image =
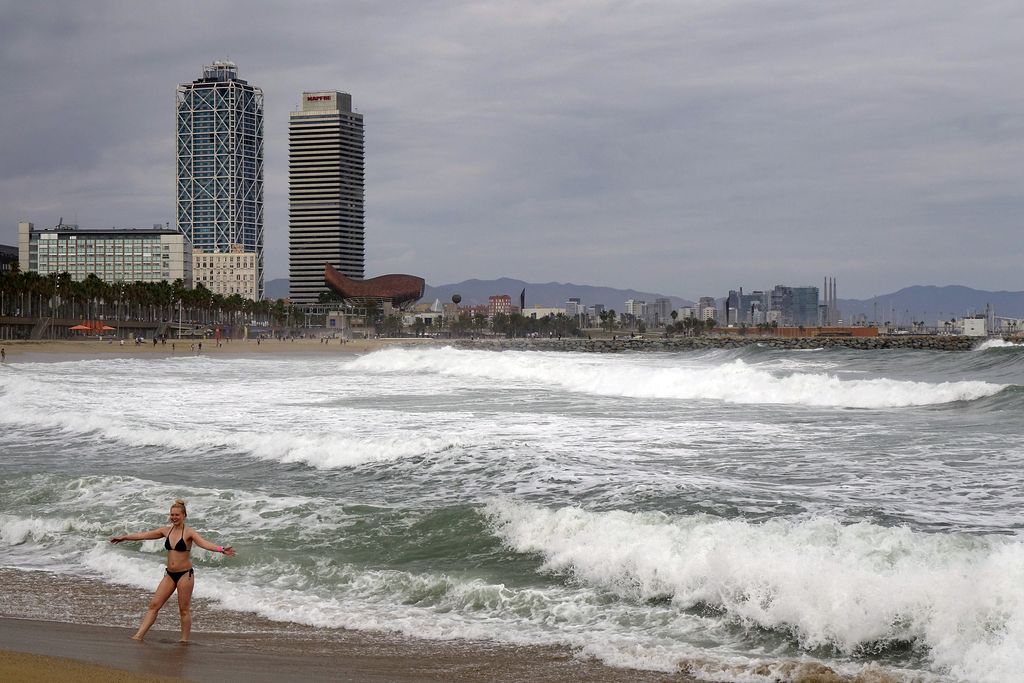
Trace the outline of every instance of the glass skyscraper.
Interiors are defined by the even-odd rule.
[[[202,78],[178,86],[176,99],[177,157],[176,171],[177,227],[190,241],[192,248],[208,253],[238,252],[255,254],[257,269],[257,298],[262,298],[264,290],[264,220],[263,187],[264,180],[263,91],[238,78],[237,66],[231,62],[215,62],[203,67]]]

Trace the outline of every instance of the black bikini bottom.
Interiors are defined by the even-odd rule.
[[[187,574],[191,577],[194,576],[194,568],[190,568],[190,569],[178,572],[173,572],[169,570],[166,570],[166,574],[171,578],[176,586],[181,577]]]

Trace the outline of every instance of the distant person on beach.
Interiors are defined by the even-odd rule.
[[[190,603],[194,585],[194,570],[189,556],[193,544],[209,551],[222,553],[230,557],[236,554],[231,546],[217,546],[204,539],[198,532],[186,525],[187,512],[184,500],[177,499],[171,507],[169,517],[170,525],[144,532],[112,537],[109,542],[116,544],[126,541],[136,541],[165,538],[164,547],[168,551],[166,572],[157,587],[141,625],[132,639],[141,641],[155,622],[159,611],[172,594],[177,590],[182,643],[188,643],[191,627]]]
[[[0,347],[0,362],[5,362],[6,356],[6,352],[4,347]]]

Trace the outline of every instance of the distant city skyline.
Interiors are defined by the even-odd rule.
[[[823,274],[836,275],[842,297],[868,297],[913,284],[961,284],[988,290],[1024,290],[1016,249],[1024,186],[1024,92],[1011,85],[1024,68],[1024,11],[1003,3],[889,3],[871,0],[840,8],[828,3],[651,3],[642,7],[612,3],[527,2],[506,6],[467,2],[267,6],[254,13],[241,3],[146,5],[127,13],[115,2],[81,4],[59,1],[43,5],[5,3],[0,9],[6,101],[0,121],[0,244],[16,244],[19,219],[47,228],[62,219],[87,228],[175,223],[173,89],[204,63],[230,59],[265,93],[265,240],[267,280],[288,276],[287,126],[302,91],[329,86],[357,94],[361,112],[373,121],[366,143],[366,275],[415,272],[434,284],[500,276],[634,288],[687,297],[785,283],[820,286]]]

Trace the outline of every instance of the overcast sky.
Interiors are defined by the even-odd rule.
[[[19,219],[47,227],[63,220],[94,228],[174,222],[174,87],[199,77],[202,64],[229,57],[265,95],[267,278],[287,277],[287,121],[303,90],[334,89],[350,92],[366,127],[367,276],[396,272],[420,274],[431,284],[501,277],[627,287],[692,298],[783,284],[820,284],[826,275],[837,276],[840,296],[862,298],[914,284],[962,284],[983,289],[1023,290],[1021,236],[1024,220],[1024,10],[1022,2],[868,1],[856,2],[608,1],[595,0],[346,2],[0,2],[0,243],[15,244]]]

